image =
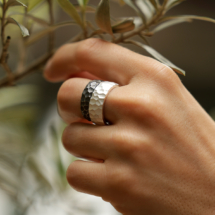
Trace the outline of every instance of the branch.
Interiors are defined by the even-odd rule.
[[[55,45],[55,35],[53,30],[49,35],[49,43],[48,52],[51,53],[52,53],[53,50]],[[53,26],[54,22],[53,6],[53,1],[51,0],[46,0],[48,1],[49,9],[50,25]]]
[[[7,62],[8,54],[8,50],[11,38],[12,37],[8,36],[3,46],[2,53],[0,61],[1,65],[2,63],[6,63]]]
[[[165,0],[163,4],[159,9],[158,13],[154,15],[154,16],[151,21],[146,25],[148,26],[144,25],[143,25],[136,29],[130,32],[124,34],[119,37],[115,40],[112,41],[112,42],[117,44],[123,42],[123,41],[132,37],[136,35],[137,35],[143,31],[156,24],[165,13],[165,8],[166,4],[168,1],[169,0]]]
[[[15,73],[14,77],[13,78],[14,81],[17,81],[28,75],[32,73],[36,70],[43,66],[49,59],[52,56],[48,55],[45,55],[34,62],[29,66],[21,73]],[[9,81],[8,77],[6,77],[1,80],[0,81],[0,87],[2,87],[10,85],[10,81]]]
[[[5,21],[6,9],[7,11],[6,6],[6,0],[3,0],[2,8],[2,12],[1,27],[1,37],[2,45],[4,48],[5,34]]]
[[[127,39],[139,34],[145,30],[159,22],[159,21],[166,11],[166,5],[168,1],[169,0],[164,0],[163,4],[159,7],[159,10],[157,14],[155,14],[151,21],[147,25],[143,25],[136,29],[130,32],[123,34],[121,34],[118,38],[114,39],[113,37],[112,42],[117,44],[123,42]],[[34,62],[29,66],[21,73],[17,74],[16,72],[14,76],[14,81],[17,81],[28,75],[32,73],[36,70],[40,68],[45,65],[54,52],[53,50],[54,48],[54,40],[53,36],[54,32],[52,32],[50,36],[49,47],[49,53]],[[52,0],[47,0],[49,4],[50,22],[50,23],[54,23],[53,13],[52,6],[53,8],[52,2],[53,4]],[[0,88],[4,86],[6,86],[10,85],[10,81],[11,82],[9,77],[6,77],[1,80],[0,81]],[[70,40],[70,42],[76,42],[81,40],[82,39],[83,33],[81,33]],[[94,35],[100,36],[101,31],[97,30],[93,31],[90,36],[91,37],[96,36]]]
[[[47,62],[52,56],[55,52],[54,50],[51,54],[48,54],[43,56],[37,60],[35,61],[31,64],[21,73],[14,72],[16,73],[15,74],[13,78],[14,82],[17,81],[18,81],[39,69],[44,66]],[[9,77],[6,77],[0,80],[0,88],[11,85],[11,82]],[[69,42],[75,42],[80,41],[83,35],[81,32],[80,34],[79,34],[72,38]]]
[[[2,9],[1,27],[1,34],[2,48],[3,46],[2,51],[0,61],[1,66],[3,67],[7,74],[8,82],[9,85],[13,85],[13,76],[12,72],[7,63],[8,57],[8,50],[11,38],[10,39],[9,35],[5,41],[5,21],[7,9],[7,5],[6,0],[3,0]]]

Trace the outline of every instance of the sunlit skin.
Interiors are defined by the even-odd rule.
[[[163,64],[151,58],[139,54],[115,44],[98,39],[92,39],[66,45],[60,48],[46,66],[44,75],[47,80],[53,82],[64,81],[57,96],[59,112],[63,120],[69,124],[61,136],[65,149],[75,156],[87,158],[95,162],[76,161],[71,164],[67,171],[67,179],[70,185],[78,191],[102,197],[106,201],[110,202],[116,209],[124,215],[215,215],[215,123],[183,85],[175,72]],[[121,86],[113,89],[106,99],[104,111],[105,118],[113,124],[109,126],[96,126],[81,117],[80,103],[82,92],[89,81],[95,79],[117,82]]]

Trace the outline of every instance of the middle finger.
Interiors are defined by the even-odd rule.
[[[113,128],[113,126],[96,126],[84,123],[73,123],[66,127],[66,128],[63,133],[62,140],[63,143],[66,150],[72,154],[77,157],[81,157],[89,159],[100,160],[105,160],[110,157],[113,157],[114,147],[112,139],[114,129],[118,129],[117,128]]]

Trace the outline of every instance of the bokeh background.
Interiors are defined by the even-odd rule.
[[[61,83],[49,83],[42,77],[42,69],[29,76],[19,82],[18,85],[11,88],[0,89],[0,214],[5,215],[24,214],[31,215],[46,214],[58,215],[71,214],[86,215],[90,214],[95,215],[114,215],[118,213],[109,205],[111,204],[103,202],[100,198],[76,192],[67,184],[65,177],[65,172],[67,167],[75,158],[68,154],[61,145],[61,134],[65,126],[58,116],[56,108],[56,96]],[[202,21],[195,21],[191,23],[180,24],[159,32],[151,38],[149,38],[150,45],[175,64],[186,71],[186,77],[179,75],[183,83],[196,99],[211,116],[215,118],[215,24]],[[171,15],[183,14],[196,15],[210,17],[215,19],[215,0],[188,0],[171,10],[168,14]],[[13,27],[6,32],[12,36],[12,43],[10,49],[10,58],[9,63],[11,68],[15,68],[18,62],[20,47],[20,32]],[[67,26],[56,31],[56,47],[60,46],[66,41],[79,32],[80,28],[73,26]],[[30,47],[27,56],[27,61],[30,62],[39,57],[46,52],[48,39],[46,37],[41,40]],[[135,16],[134,11],[127,6],[120,6],[117,2],[111,1],[111,13],[113,17]],[[56,14],[55,21],[57,22],[71,19],[57,6],[55,6]],[[47,8],[46,7],[34,13],[39,17],[42,16],[48,20],[47,12]],[[126,47],[139,53],[147,55],[143,50],[127,44]],[[94,15],[90,14],[86,17],[94,23]],[[94,0],[90,0],[90,4],[97,5],[99,1]],[[4,76],[4,71],[0,67],[0,77]],[[39,26],[35,26],[35,31],[39,30]]]

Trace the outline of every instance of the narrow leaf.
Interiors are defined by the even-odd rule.
[[[135,11],[140,18],[141,18],[143,23],[146,25],[146,19],[143,13],[141,13],[137,6],[134,4],[132,0],[124,0],[124,2],[134,10],[135,10]]]
[[[27,7],[25,4],[18,0],[8,0],[7,4],[6,5],[7,8],[14,6],[22,6]]]
[[[162,23],[153,29],[152,32],[153,34],[157,32],[165,29],[174,25],[179,24],[185,22],[192,22],[192,19],[188,18],[179,18],[177,19],[169,20],[165,22]]]
[[[101,0],[96,10],[96,22],[100,29],[101,29],[107,33],[111,34],[112,36],[113,34],[111,25],[110,16],[110,9],[109,0]]]
[[[85,7],[87,4],[89,0],[77,0],[80,6],[81,6]]]
[[[183,19],[197,20],[206,21],[210,22],[215,23],[215,19],[210,18],[206,17],[199,16],[193,15],[183,15],[179,16],[176,16],[166,17],[160,20],[163,22],[168,20]]]
[[[59,4],[66,13],[76,21],[79,25],[83,27],[83,24],[81,19],[76,9],[72,3],[68,0],[57,0]]]
[[[122,33],[130,31],[134,29],[135,27],[135,23],[134,25],[133,19],[127,19],[120,22],[121,23],[116,24],[113,26],[112,27],[112,31],[115,33]]]
[[[37,41],[43,37],[47,35],[53,31],[61,27],[67,26],[70,25],[75,25],[78,23],[69,21],[68,22],[64,22],[56,24],[47,28],[46,29],[39,32],[35,34],[34,33],[31,37],[30,36],[28,40],[26,40],[25,45],[30,45]]]
[[[77,0],[80,6],[83,6],[84,5],[84,1],[82,0]]]
[[[28,0],[28,11],[30,11],[36,7],[38,5],[43,2],[45,1],[43,0]]]
[[[136,3],[141,12],[144,14],[146,21],[147,24],[152,18],[156,11],[154,7],[150,2],[151,1],[148,1],[136,0]]]
[[[175,65],[167,59],[164,57],[154,49],[153,48],[149,46],[136,41],[129,41],[131,40],[125,42],[130,43],[131,43],[140,47],[147,51],[147,52],[162,63],[168,66],[174,70],[176,72],[180,74],[185,75],[185,71],[181,69]]]
[[[166,5],[166,9],[169,10],[174,7],[183,2],[184,1],[186,0],[168,0],[168,1]]]
[[[8,18],[7,19],[7,23],[5,24],[13,23],[11,24],[16,24],[20,29],[23,36],[24,37],[29,36],[29,32],[28,29],[19,23],[14,19],[10,17]]]

